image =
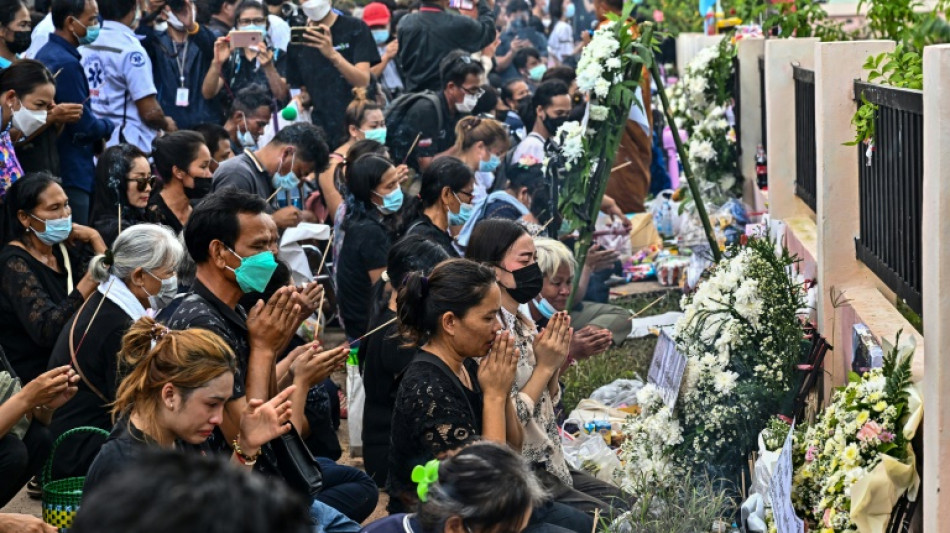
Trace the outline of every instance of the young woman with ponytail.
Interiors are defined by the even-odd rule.
[[[347,159],[352,160],[349,153],[354,144],[362,140],[375,141],[384,146],[386,139],[385,119],[381,106],[367,99],[366,88],[358,87],[353,89],[354,98],[347,107],[344,114],[344,122],[343,143],[330,153],[330,160],[328,168],[319,175],[318,182],[327,210],[331,217],[335,216],[338,208],[344,201],[345,192],[339,186],[341,182],[338,170]],[[334,141],[339,132],[329,132],[330,142]]]
[[[409,274],[397,295],[397,314],[401,336],[418,351],[405,371],[397,392],[392,420],[389,480],[390,512],[406,512],[418,504],[416,487],[411,478],[412,469],[435,458],[444,459],[476,441],[487,441],[508,446],[517,452],[521,450],[523,434],[511,395],[519,353],[511,333],[500,329],[501,294],[493,268],[465,259],[450,259],[436,266],[428,277],[417,271]],[[535,504],[531,514],[532,531],[572,531],[587,533],[592,530],[593,520],[583,513],[557,502]],[[518,531],[512,526],[503,531]]]
[[[478,206],[487,195],[488,190],[492,188],[497,171],[501,168],[506,158],[506,154],[509,147],[509,137],[507,128],[501,123],[495,120],[482,118],[475,116],[469,116],[461,119],[456,126],[456,138],[455,153],[475,174],[476,179],[474,199],[470,202]]]
[[[480,439],[520,446],[520,433],[510,431],[518,429],[510,394],[516,360],[514,346],[508,333],[499,331],[500,294],[493,270],[478,263],[460,259],[451,259],[436,266],[428,277],[418,272],[409,273],[397,295],[397,312],[400,333],[409,345],[419,349],[405,371],[397,393],[392,421],[389,481],[391,498],[389,508],[391,512],[400,512],[415,504],[415,488],[411,478],[412,468]],[[480,365],[474,361],[476,357],[484,357]]]
[[[177,448],[209,454],[232,448],[232,462],[248,468],[253,466],[263,445],[290,430],[292,385],[265,403],[259,399],[249,400],[240,420],[240,433],[233,443],[224,443],[216,429],[223,419],[224,405],[231,396],[236,365],[233,353],[227,344],[217,335],[203,329],[171,330],[146,315],[133,324],[124,338],[119,355],[121,362],[133,368],[118,387],[112,413],[116,423],[109,438],[103,445],[91,467],[84,484],[84,497],[92,492],[111,476],[127,468],[136,461],[137,455],[149,447]]]
[[[473,200],[475,181],[472,171],[462,160],[449,156],[444,156],[434,160],[422,174],[421,187],[417,197],[410,202],[405,211],[404,218],[407,222],[404,235],[421,235],[431,240],[443,248],[450,257],[460,257],[453,244],[453,229],[456,234],[469,219],[474,211]]]

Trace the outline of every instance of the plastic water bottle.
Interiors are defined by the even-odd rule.
[[[755,165],[756,179],[758,187],[763,190],[768,190],[768,184],[767,157],[763,146],[761,144],[757,146],[757,148],[755,159]]]

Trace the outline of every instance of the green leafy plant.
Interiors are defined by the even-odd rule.
[[[901,42],[906,41],[911,34],[913,26],[919,21],[918,9],[924,5],[918,0],[858,0],[858,12],[861,12],[862,8],[867,8],[866,17],[869,36]]]
[[[674,37],[682,33],[703,31],[703,17],[699,12],[696,0],[647,0],[642,4],[641,13],[651,13],[658,11],[663,13],[662,22],[658,21],[658,28]]]
[[[769,12],[763,24],[763,31],[767,33],[775,32],[779,36],[784,38],[793,37],[816,37],[825,42],[847,40],[847,35],[843,29],[843,24],[832,20],[824,9],[819,3],[809,0],[795,0],[794,2],[774,4],[773,8],[778,8]]]
[[[923,90],[923,72],[922,59],[920,54],[907,48],[904,44],[898,44],[894,51],[881,53],[875,56],[868,57],[863,68],[869,72],[867,78],[868,82],[874,82],[894,87],[918,90]],[[851,122],[855,129],[855,140],[844,144],[852,146],[864,143],[872,144],[875,132],[876,115],[878,106],[868,101],[862,93],[861,98],[861,104],[853,116]]]
[[[617,533],[667,533],[676,531],[689,532],[709,531],[710,525],[731,516],[737,506],[736,502],[730,495],[730,489],[734,488],[725,480],[711,478],[703,473],[688,473],[671,484],[651,486],[651,489],[639,494],[630,511],[615,519],[605,530]]]

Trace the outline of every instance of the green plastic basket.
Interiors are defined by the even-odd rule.
[[[67,437],[85,433],[94,433],[108,438],[109,432],[97,427],[83,426],[66,431],[54,442],[48,459],[44,466],[42,473],[42,517],[45,522],[59,529],[70,528],[82,498],[82,493],[85,477],[73,477],[56,480],[52,480],[52,464],[58,448]]]

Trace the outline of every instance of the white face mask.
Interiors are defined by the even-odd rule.
[[[185,23],[176,16],[175,13],[169,10],[167,14],[167,21],[170,26],[178,31],[186,31]],[[190,18],[191,8],[189,4],[186,13],[187,13],[186,18]]]
[[[155,22],[154,27],[155,31],[160,33],[168,31],[167,30],[168,26],[167,22],[162,21],[164,22]]]
[[[330,0],[308,0],[301,5],[301,8],[310,20],[317,22],[323,20],[329,13],[331,8],[331,4]]]
[[[461,113],[471,113],[477,104],[479,99],[479,97],[475,95],[468,94],[466,93],[462,102],[455,104],[456,109]]]
[[[43,126],[47,120],[47,110],[42,110],[36,111],[28,109],[21,102],[19,110],[13,112],[11,103],[12,119],[12,125],[23,133],[27,137],[31,136]]]

